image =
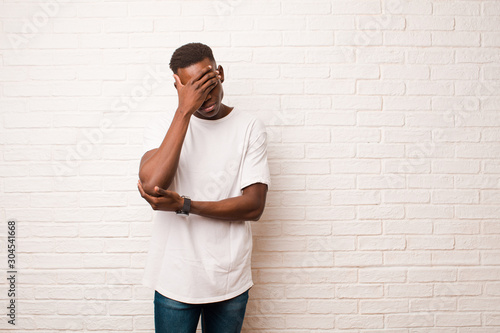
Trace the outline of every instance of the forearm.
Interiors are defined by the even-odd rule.
[[[251,221],[249,220],[257,221],[260,217],[264,209],[264,205],[254,198],[243,195],[236,197],[230,198],[219,201],[191,201],[191,214],[194,214],[217,219],[235,221]]]
[[[169,129],[166,134],[159,148],[146,160],[142,161],[139,172],[139,177],[146,192],[151,194],[154,193],[154,187],[158,186],[165,189],[169,187],[176,172],[182,147],[189,123],[191,115],[187,113],[177,110],[175,114]]]

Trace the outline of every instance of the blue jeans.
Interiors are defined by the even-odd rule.
[[[248,289],[247,291],[231,299],[219,302],[202,304],[189,304],[176,301],[166,297],[155,290],[154,303],[155,333],[192,333],[196,332],[198,322],[201,314],[201,320],[202,332],[207,333],[239,333],[242,326],[248,299]]]

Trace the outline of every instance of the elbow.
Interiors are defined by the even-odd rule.
[[[139,172],[139,179],[141,183],[141,185],[144,191],[145,192],[150,195],[156,196],[155,191],[155,187],[158,186],[161,188],[166,189],[170,186],[170,183],[166,184],[163,184],[152,176],[145,173],[143,173]]]
[[[155,191],[155,186],[151,179],[147,178],[143,176],[139,173],[139,180],[142,188],[144,192],[150,195],[154,195]]]
[[[141,181],[141,184],[144,191],[146,193],[153,196],[157,196],[155,194],[155,185],[154,185],[149,182],[145,182],[145,183]]]
[[[258,207],[257,208],[252,210],[252,211],[249,215],[249,219],[247,220],[254,221],[259,221],[264,211],[264,205]]]

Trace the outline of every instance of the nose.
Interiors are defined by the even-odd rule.
[[[211,96],[209,93],[205,99],[205,101],[209,100],[211,97]]]

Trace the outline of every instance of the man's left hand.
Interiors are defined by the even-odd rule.
[[[166,190],[159,187],[155,185],[155,196],[151,195],[145,192],[140,181],[138,183],[138,188],[141,195],[151,206],[154,210],[173,211],[177,211],[182,209],[183,205],[183,199],[178,193],[171,191]]]

